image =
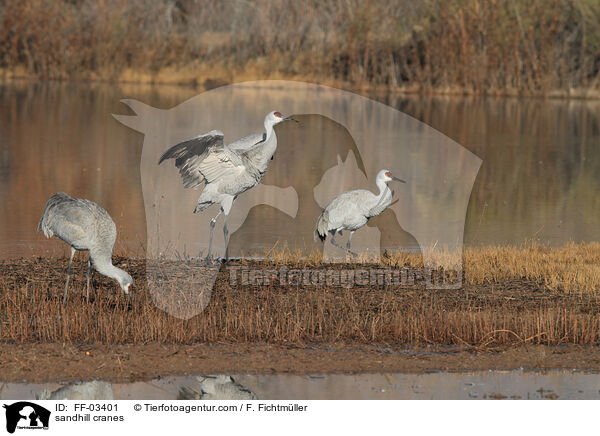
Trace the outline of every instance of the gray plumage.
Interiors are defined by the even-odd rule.
[[[216,376],[196,377],[200,382],[200,392],[186,386],[181,386],[179,394],[179,399],[186,400],[257,400],[258,398],[255,394],[235,381],[231,376],[225,375]]]
[[[226,248],[225,257],[228,258],[228,240],[227,217],[237,196],[260,183],[277,146],[277,138],[273,126],[287,120],[295,120],[290,117],[285,117],[274,110],[265,117],[264,124],[266,132],[248,135],[228,145],[224,145],[224,136],[221,131],[215,130],[180,143],[168,149],[161,157],[158,164],[168,159],[175,159],[175,165],[179,170],[185,188],[197,188],[204,183],[204,187],[193,213],[201,212],[213,204],[218,204],[222,207],[219,212],[210,222],[210,234],[207,258],[210,260],[213,230],[217,219],[221,213],[225,214],[223,230]]]
[[[111,259],[117,235],[115,223],[104,209],[90,200],[73,198],[62,191],[53,195],[47,202],[38,226],[38,231],[42,231],[47,238],[56,236],[71,246],[71,254],[67,271],[67,279],[63,301],[66,305],[67,293],[73,257],[76,250],[89,252],[87,275],[86,298],[89,302],[89,286],[91,266],[103,275],[116,279],[125,294],[129,294],[129,287],[133,284],[133,280],[127,272],[113,265]]]
[[[45,390],[41,391],[36,397],[37,400],[114,400],[114,395],[111,383],[95,380],[90,382],[85,382],[65,385],[52,392]]]
[[[329,202],[317,220],[314,236],[316,241],[317,237],[324,241],[330,232],[331,236],[331,243],[335,246],[350,252],[351,240],[354,232],[364,226],[370,218],[380,214],[392,203],[392,192],[386,184],[393,180],[405,183],[405,181],[392,176],[390,172],[384,169],[377,174],[376,184],[379,189],[379,194],[375,194],[367,190],[353,190],[341,194]],[[342,230],[349,230],[350,234],[345,248],[337,244],[335,240],[336,233],[342,234]]]

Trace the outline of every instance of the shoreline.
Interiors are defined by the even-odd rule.
[[[27,382],[32,383],[101,380],[116,382],[144,381],[172,375],[229,374],[288,374],[303,375],[318,374],[389,373],[466,372],[496,370],[502,371],[513,370],[539,371],[576,369],[589,372],[600,372],[600,348],[580,346],[518,346],[483,352],[437,347],[419,347],[415,348],[389,347],[378,348],[361,345],[322,344],[317,347],[286,347],[267,344],[172,345],[166,344],[124,345],[113,346],[99,345],[73,345],[52,343],[48,344],[0,345],[0,365],[3,369],[2,382]]]
[[[569,263],[564,271],[555,271],[555,289],[533,278],[545,277],[574,257],[593,267],[600,255],[600,244],[582,244],[555,249],[540,247],[470,249],[464,253],[467,280],[460,290],[431,291],[421,283],[399,287],[390,285],[343,288],[324,285],[304,286],[232,283],[227,265],[221,266],[210,303],[203,312],[186,321],[176,319],[156,307],[146,284],[146,260],[115,257],[116,265],[127,266],[138,285],[133,300],[126,302],[114,282],[96,273],[89,305],[85,303],[85,260],[79,259],[74,263],[68,306],[61,304],[67,258],[38,258],[16,261],[0,261],[0,366],[3,370],[2,382],[25,381],[32,382],[103,379],[117,382],[145,380],[171,375],[190,375],[224,373],[239,374],[420,373],[434,371],[461,372],[522,369],[530,370],[575,369],[600,372],[600,315],[596,292],[567,291],[563,287],[573,271]],[[277,261],[263,262],[239,260],[230,263],[236,268],[243,266],[266,271],[280,265],[300,265],[282,253]],[[418,267],[418,256],[405,255],[397,259],[385,259],[399,266]],[[526,268],[537,265],[530,277],[523,277],[520,267]],[[319,269],[324,266],[316,261],[300,264]],[[350,267],[346,264],[327,265],[336,271]]]
[[[114,281],[98,274],[93,277],[89,304],[85,299],[85,259],[74,261],[67,307],[61,305],[67,260],[38,258],[24,261],[0,262],[0,342],[16,344],[102,344],[109,345],[162,343],[167,344],[233,344],[242,347],[263,343],[290,349],[312,345],[337,343],[400,347],[455,346],[478,351],[488,351],[507,346],[538,345],[556,346],[575,345],[600,345],[600,314],[597,297],[597,276],[593,275],[600,251],[597,244],[567,247],[557,251],[540,249],[469,251],[465,253],[465,281],[460,289],[427,289],[424,277],[408,274],[412,269],[419,270],[418,257],[405,255],[369,272],[370,264],[323,264],[316,261],[300,263],[291,259],[265,262],[233,261],[214,270],[214,281],[209,290],[197,287],[207,270],[202,262],[163,262],[156,271],[156,265],[125,258],[115,258],[117,265],[128,270],[137,286],[131,299],[125,299]],[[289,275],[275,279],[274,270],[289,269]],[[577,271],[582,272],[584,263],[591,275],[572,277]],[[184,319],[173,317],[185,311]],[[577,257],[581,263],[566,262]]]
[[[408,84],[404,86],[395,86],[376,84],[354,84],[349,82],[332,79],[321,79],[308,76],[300,76],[275,74],[271,75],[242,74],[235,74],[228,78],[218,73],[203,72],[199,74],[193,71],[174,72],[172,68],[155,72],[140,70],[126,70],[116,77],[92,71],[82,73],[75,76],[55,77],[47,78],[12,69],[0,68],[0,83],[4,85],[22,81],[41,83],[57,83],[104,84],[122,86],[135,85],[157,87],[165,87],[169,86],[181,89],[191,89],[201,93],[218,87],[251,81],[267,80],[283,80],[304,82],[331,87],[362,95],[373,95],[445,97],[508,98],[573,100],[600,100],[600,89],[588,88],[557,89],[534,92],[525,92],[514,89],[493,89],[482,92],[467,88],[453,87],[426,88],[419,84]]]

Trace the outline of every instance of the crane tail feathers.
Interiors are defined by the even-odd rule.
[[[318,237],[322,242],[326,239],[328,223],[328,215],[327,211],[323,211],[323,213],[318,218],[316,227],[314,233],[314,239],[316,242]]]
[[[316,229],[314,233],[314,238],[315,242],[316,242],[318,238],[321,242],[325,241],[326,237],[326,235],[324,235],[320,234]]]
[[[51,196],[47,202],[38,225],[38,232],[43,231],[44,235],[48,238],[52,237],[54,234],[49,224],[54,207],[59,204],[63,201],[71,198],[69,195],[63,192],[58,192]]]

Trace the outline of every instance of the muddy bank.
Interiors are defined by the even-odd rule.
[[[164,345],[156,344],[111,346],[97,345],[36,344],[12,345],[2,344],[0,348],[0,364],[3,382],[25,381],[34,382],[104,379],[116,382],[147,380],[172,375],[186,375],[232,373],[282,373],[307,374],[371,372],[369,373],[417,373],[431,371],[459,371],[524,369],[582,369],[600,371],[600,349],[592,347],[567,346],[563,347],[527,346],[512,347],[490,352],[482,352],[436,347],[405,348],[331,344],[318,346],[290,347],[265,344],[175,345]]]
[[[161,343],[165,344],[234,343],[246,346],[263,343],[286,347],[338,343],[403,347],[435,345],[472,347],[480,351],[507,345],[596,345],[600,344],[600,308],[595,293],[574,293],[550,288],[544,282],[525,278],[509,278],[477,284],[466,282],[461,290],[427,289],[420,278],[405,284],[387,283],[384,276],[373,283],[356,282],[350,287],[323,283],[304,285],[303,281],[282,284],[280,280],[244,284],[242,279],[232,283],[229,267],[237,267],[235,262],[221,266],[207,307],[188,320],[175,318],[157,307],[147,287],[145,260],[118,259],[118,264],[130,271],[136,283],[135,294],[131,300],[125,299],[114,281],[96,273],[89,305],[85,300],[85,262],[82,258],[75,264],[67,307],[61,304],[64,287],[66,260],[40,259],[0,263],[0,342],[22,344],[30,343],[101,344],[107,345]],[[244,262],[244,268],[265,272],[282,266],[274,262]],[[350,267],[377,271],[382,265],[336,265],[326,266],[333,273]],[[290,267],[320,269],[323,265],[290,265]]]

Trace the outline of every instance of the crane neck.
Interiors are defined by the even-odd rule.
[[[376,183],[379,189],[379,195],[373,195],[373,200],[369,205],[369,210],[368,212],[369,216],[375,216],[379,214],[389,206],[391,202],[392,197],[392,193],[386,182],[383,178],[377,178]]]
[[[101,260],[93,259],[94,268],[101,274],[114,279],[118,281],[125,271],[113,265],[110,260]]]
[[[387,189],[388,190],[389,189],[385,180],[379,178],[376,180],[376,184],[379,189],[379,193],[377,196],[378,199],[381,199],[385,194]]]
[[[274,133],[274,130],[273,125],[270,121],[266,120],[265,119],[264,125],[266,132],[266,140],[267,142]]]
[[[264,125],[266,130],[266,137],[264,141],[260,143],[260,145],[246,152],[246,154],[258,172],[256,176],[262,179],[262,176],[265,172],[270,161],[277,147],[277,137],[273,128],[273,124],[265,121]]]

